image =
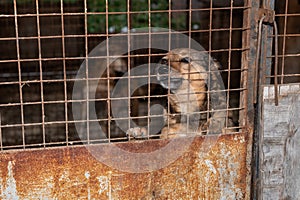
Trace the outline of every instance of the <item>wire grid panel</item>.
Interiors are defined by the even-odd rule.
[[[300,6],[299,1],[295,0],[285,0],[283,1],[275,1],[275,7],[276,15],[275,15],[278,28],[278,67],[277,65],[278,73],[277,78],[279,84],[288,83],[293,83],[300,82],[300,69],[298,64],[300,60],[299,49],[300,39],[299,24],[300,12],[299,14]],[[271,60],[275,58],[275,52],[267,59]],[[274,81],[274,69],[271,77],[267,77]],[[275,35],[272,35],[268,37],[275,37]]]
[[[247,109],[239,102],[240,94],[246,90],[240,82],[243,69],[241,65],[241,54],[249,49],[242,46],[242,34],[249,28],[243,26],[242,14],[248,7],[241,1],[224,2],[215,0],[200,1],[163,1],[147,0],[113,1],[77,0],[29,1],[15,0],[1,3],[0,22],[2,29],[0,34],[1,58],[0,90],[2,95],[0,105],[1,116],[0,121],[1,149],[40,147],[114,141],[128,141],[128,136],[147,138],[160,138],[161,129],[152,134],[150,124],[156,121],[161,128],[170,132],[170,128],[177,133],[186,135],[190,131],[188,126],[195,122],[189,118],[194,118],[201,122],[196,131],[203,135],[208,134],[207,129],[214,120],[211,116],[221,116],[225,119],[221,132],[226,133],[237,132],[244,127],[239,125],[239,113]],[[171,101],[176,91],[170,86],[177,81],[199,82],[190,78],[196,75],[201,83],[203,77],[208,77],[202,90],[188,85],[186,91],[178,95],[189,100],[182,105],[198,109],[181,111],[176,108],[177,104]],[[205,71],[199,78],[199,67],[197,73],[192,70],[199,62],[181,52],[171,60],[169,52],[174,48],[186,48],[189,56],[195,41],[203,47],[199,52]],[[219,94],[224,94],[223,107],[213,107],[212,100]],[[168,82],[150,82],[158,77],[157,63],[164,67],[160,75]],[[213,77],[222,77],[223,88],[215,89]],[[150,45],[154,42],[150,39],[155,37],[155,42],[166,44],[166,49],[156,49]],[[124,45],[109,43],[109,38],[121,37]],[[170,70],[178,64],[189,66],[186,71]],[[145,85],[130,90],[139,80],[146,81]],[[153,114],[151,108],[160,103],[160,113]],[[192,89],[196,90],[196,103],[191,100],[192,96],[188,94]],[[142,66],[145,74],[134,73],[133,69]],[[81,91],[73,90],[76,83],[82,84]],[[113,93],[115,86],[123,86],[118,94]],[[157,32],[149,27],[162,27],[165,31]],[[132,46],[141,47],[145,40],[149,43],[146,47],[133,49]],[[74,117],[74,108],[80,111],[80,118]],[[178,120],[184,124],[185,130],[177,127]],[[182,34],[188,38],[187,43],[182,43]],[[98,53],[91,57],[91,51],[96,48]],[[146,27],[147,32],[138,32],[141,27]],[[98,68],[106,68],[100,75]],[[95,115],[91,115],[90,109],[95,109]],[[101,127],[100,133],[95,127]],[[137,39],[130,39],[135,34]],[[92,61],[97,67],[92,68]],[[120,48],[127,47],[125,52]],[[140,127],[137,131],[131,128]],[[99,44],[106,44],[99,48]],[[197,99],[201,95],[201,101]]]

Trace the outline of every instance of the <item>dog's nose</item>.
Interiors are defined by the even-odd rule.
[[[169,74],[169,67],[167,66],[159,66],[157,69],[158,76],[159,75],[164,75]]]

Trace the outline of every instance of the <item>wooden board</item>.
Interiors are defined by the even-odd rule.
[[[263,127],[263,136],[261,142],[262,149],[260,152],[261,161],[260,165],[262,193],[262,197],[264,200],[271,199],[269,200],[284,199],[299,199],[300,193],[300,84],[290,84],[288,85],[283,85],[279,87],[279,105],[275,107],[274,98],[274,86],[267,86],[264,88],[263,101],[262,121]]]

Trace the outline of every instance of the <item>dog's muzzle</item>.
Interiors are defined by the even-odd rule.
[[[178,89],[181,85],[183,81],[183,79],[181,76],[180,72],[177,71],[167,65],[159,65],[155,68],[157,80],[161,86],[172,91],[174,91]]]

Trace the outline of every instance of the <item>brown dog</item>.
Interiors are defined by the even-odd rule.
[[[168,99],[169,105],[164,112],[165,126],[161,132],[161,138],[171,137],[175,137],[183,135],[195,134],[202,135],[208,133],[213,134],[222,133],[224,127],[226,115],[226,97],[222,80],[218,70],[219,66],[207,53],[185,48],[181,48],[169,51],[166,56],[162,58],[161,62],[156,68],[157,80],[162,87],[168,89]],[[145,136],[147,135],[146,128],[137,127],[128,130],[127,135],[132,137]]]

